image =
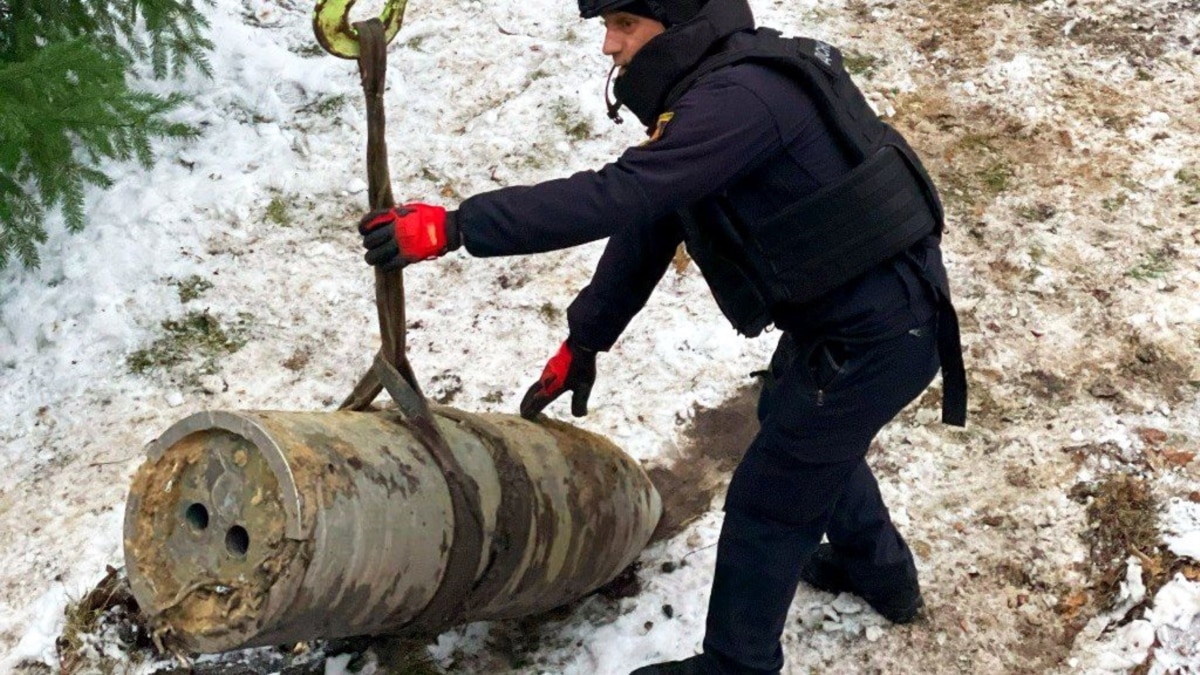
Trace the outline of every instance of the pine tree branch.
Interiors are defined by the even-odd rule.
[[[180,95],[159,96],[130,89],[126,76],[137,60],[147,60],[156,78],[175,77],[190,67],[208,75],[211,71],[205,52],[213,46],[204,34],[209,24],[193,0],[0,0],[0,137],[5,141],[0,146],[0,269],[16,259],[28,267],[38,264],[37,245],[47,239],[43,223],[48,209],[59,207],[70,231],[84,227],[86,185],[107,188],[112,182],[97,166],[103,161],[135,159],[146,167],[153,161],[152,140],[194,138],[199,131],[186,125],[167,121],[164,116],[184,102]]]

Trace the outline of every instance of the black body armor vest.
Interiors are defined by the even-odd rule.
[[[618,99],[649,128],[702,76],[737,63],[759,63],[790,76],[811,98],[820,115],[847,154],[852,169],[841,178],[765,216],[742,217],[727,194],[712,195],[676,213],[689,251],[703,274],[721,310],[739,332],[753,338],[780,316],[837,288],[903,252],[929,235],[942,235],[944,211],[931,178],[905,139],[876,115],[844,68],[842,53],[826,43],[806,38],[786,38],[772,29],[756,29],[746,0],[709,0],[692,20],[671,28],[641,49],[613,87]],[[938,291],[938,346],[944,384],[943,422],[963,426],[966,418],[967,386],[957,315],[950,300],[948,280],[941,269],[926,279]]]
[[[705,59],[673,87],[662,105],[667,110],[700,78],[720,68],[743,62],[761,63],[788,74],[807,91],[827,125],[850,154],[851,171],[837,181],[782,208],[777,213],[751,220],[741,217],[722,194],[706,198],[678,213],[689,253],[697,263],[724,314],[739,332],[753,338],[773,322],[772,313],[784,307],[803,304],[839,287],[903,251],[931,233],[941,234],[944,214],[935,187],[914,151],[898,132],[878,118],[843,67],[841,52],[826,43],[804,38],[784,38],[776,31],[764,28],[730,35],[716,54]]]

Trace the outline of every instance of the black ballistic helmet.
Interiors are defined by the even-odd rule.
[[[637,5],[635,13],[651,16],[668,27],[685,22],[694,17],[706,0],[577,0],[581,18],[588,19],[597,17],[606,12],[620,10],[626,6]],[[650,9],[648,14],[643,10]]]
[[[625,5],[631,4],[636,0],[577,0],[581,18],[588,19],[594,18],[599,16],[605,12],[614,11]]]

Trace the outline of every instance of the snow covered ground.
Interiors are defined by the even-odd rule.
[[[790,672],[1200,672],[1200,461],[1200,364],[1200,72],[1200,9],[1192,0],[753,1],[759,23],[843,45],[873,103],[912,138],[946,193],[951,215],[946,247],[963,320],[974,395],[972,425],[964,432],[939,426],[931,399],[907,412],[883,434],[872,457],[894,517],[918,554],[931,617],[911,627],[892,627],[856,600],[800,589],[784,637]],[[145,444],[176,420],[201,409],[331,409],[346,394],[378,342],[370,277],[352,225],[365,206],[361,97],[355,65],[314,50],[307,0],[217,0],[211,8],[214,78],[186,82],[195,100],[177,116],[203,130],[196,143],[163,147],[157,166],[109,165],[116,186],[89,195],[88,228],[73,237],[54,219],[41,270],[0,274],[0,672],[54,665],[64,606],[95,585],[109,565],[120,566],[123,498]],[[490,187],[533,182],[601,164],[641,138],[634,124],[614,127],[604,118],[602,28],[576,19],[574,2],[412,2],[389,59],[389,144],[396,197],[447,204]],[[464,409],[515,412],[520,395],[565,334],[564,308],[591,275],[600,247],[521,259],[477,260],[458,255],[407,272],[410,356],[427,389]],[[682,534],[645,551],[640,595],[620,600],[592,598],[532,628],[478,623],[442,635],[429,654],[452,672],[622,673],[645,663],[698,650],[720,516],[715,507]],[[685,451],[683,431],[698,407],[717,407],[766,362],[773,340],[740,340],[720,317],[694,267],[670,274],[611,355],[602,356],[592,412],[582,423],[652,464]],[[1092,550],[1105,481],[1115,474],[1144,479],[1161,510],[1152,520],[1162,534],[1151,549],[1122,550],[1109,604]],[[137,374],[128,360],[189,314],[245,343],[237,352]],[[380,3],[363,1],[359,16],[367,17]]]

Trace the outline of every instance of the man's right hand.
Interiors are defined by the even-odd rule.
[[[363,238],[366,262],[384,271],[393,271],[409,264],[437,257],[450,250],[456,249],[461,244],[457,229],[444,208],[421,203],[410,203],[403,206],[373,211],[362,218],[359,225],[359,231]]]

